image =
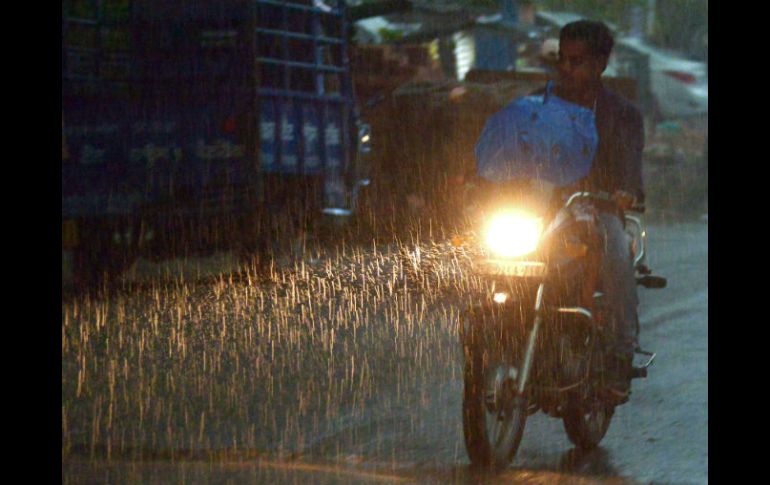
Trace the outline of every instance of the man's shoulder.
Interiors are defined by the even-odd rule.
[[[635,104],[627,98],[619,94],[613,90],[603,86],[601,93],[603,104],[613,111],[615,111],[624,116],[637,117],[641,117],[641,112]]]

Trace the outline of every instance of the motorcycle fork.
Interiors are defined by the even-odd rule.
[[[544,282],[541,282],[538,287],[536,297],[534,311],[535,315],[532,329],[530,331],[521,372],[517,390],[519,395],[523,395],[525,391],[534,358],[534,355],[537,338],[543,319],[543,304]]]

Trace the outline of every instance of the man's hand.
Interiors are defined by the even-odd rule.
[[[612,196],[612,200],[624,211],[628,210],[633,207],[636,199],[634,195],[626,191],[620,190],[616,190]]]

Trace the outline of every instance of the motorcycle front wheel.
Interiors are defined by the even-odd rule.
[[[492,358],[488,352],[485,357],[480,349],[470,349],[466,360],[464,373],[463,426],[466,449],[473,465],[499,469],[508,465],[515,455],[522,439],[527,417],[527,398],[516,392],[518,369],[499,358]]]

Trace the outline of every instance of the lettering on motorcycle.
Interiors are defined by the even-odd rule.
[[[497,276],[508,276],[531,277],[537,277],[545,275],[545,264],[540,262],[522,261],[485,260],[481,265],[482,273]]]

